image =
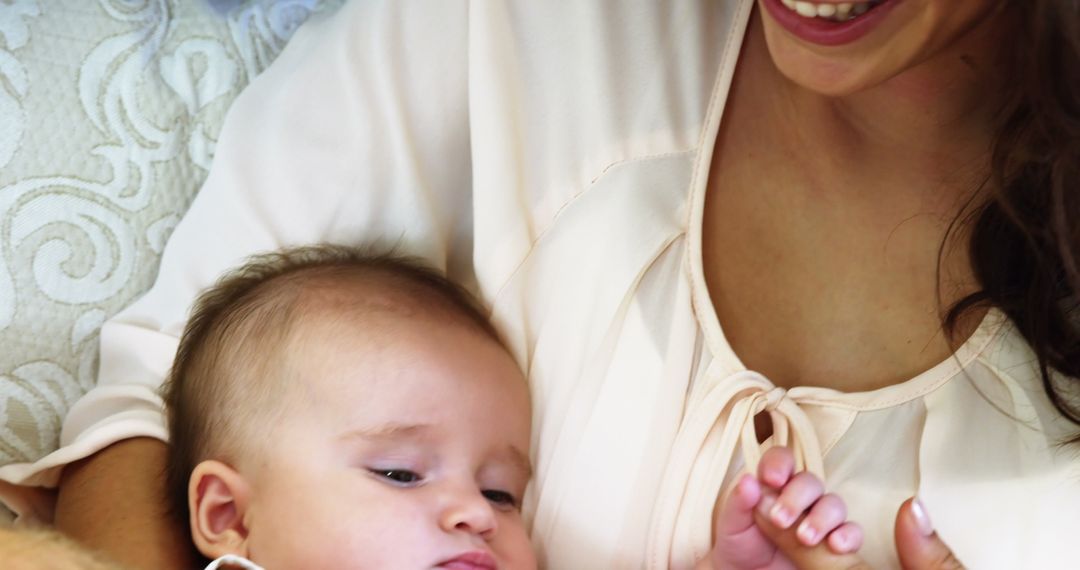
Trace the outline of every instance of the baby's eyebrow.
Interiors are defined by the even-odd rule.
[[[343,433],[339,439],[346,440],[360,439],[371,441],[389,441],[413,439],[419,439],[425,436],[432,426],[425,424],[405,424],[390,423],[350,430]]]
[[[528,480],[532,480],[533,472],[531,462],[527,454],[515,446],[508,446],[505,452],[505,456],[516,470],[520,471],[523,476]]]

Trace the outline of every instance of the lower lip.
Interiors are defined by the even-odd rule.
[[[478,564],[470,561],[460,560],[456,560],[441,564],[439,567],[446,570],[492,570],[495,566],[484,564]]]
[[[477,551],[464,554],[454,559],[442,563],[437,567],[446,570],[495,570],[497,566],[493,557],[489,553]]]
[[[869,33],[882,22],[894,6],[902,0],[886,0],[860,16],[845,22],[835,22],[821,18],[806,18],[789,9],[779,0],[761,0],[774,20],[793,35],[807,42],[824,46],[838,46],[854,42]]]

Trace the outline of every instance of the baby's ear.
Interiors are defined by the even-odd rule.
[[[208,558],[215,559],[227,554],[246,556],[248,532],[244,520],[250,494],[249,485],[239,473],[231,467],[219,461],[206,460],[196,466],[189,481],[189,502],[192,536],[197,549]]]

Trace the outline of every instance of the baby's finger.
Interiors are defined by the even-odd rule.
[[[780,489],[786,484],[793,474],[795,466],[795,458],[790,448],[777,446],[771,448],[762,455],[758,465],[758,478],[764,483],[774,489]]]
[[[842,499],[833,494],[826,494],[815,502],[808,513],[798,525],[796,532],[799,541],[808,546],[814,546],[818,544],[831,532],[845,522],[847,515],[846,506]]]
[[[760,484],[753,475],[747,474],[742,476],[718,513],[715,523],[715,528],[719,537],[736,535],[755,525],[754,510],[761,497],[762,491]]]
[[[787,529],[824,494],[824,487],[821,481],[811,473],[803,471],[797,474],[784,486],[774,503],[765,513],[774,525],[782,529]],[[759,509],[761,509],[764,502],[760,502]]]
[[[863,540],[863,533],[860,526],[856,523],[852,522],[846,522],[830,533],[826,541],[829,547],[834,553],[841,554],[845,554],[857,552],[861,548]]]

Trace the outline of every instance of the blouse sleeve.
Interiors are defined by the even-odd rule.
[[[467,0],[414,2],[357,0],[347,4],[331,17],[310,22],[299,31],[275,63],[236,100],[225,121],[210,174],[165,248],[156,282],[145,296],[107,322],[102,329],[98,384],[74,405],[63,424],[60,449],[33,464],[13,464],[0,468],[0,496],[23,513],[43,512],[26,486],[56,486],[61,466],[92,454],[116,441],[137,436],[168,438],[158,389],[167,373],[192,302],[201,289],[251,254],[291,245],[317,242],[382,243],[421,257],[467,281],[471,279],[471,179],[467,79]]]

